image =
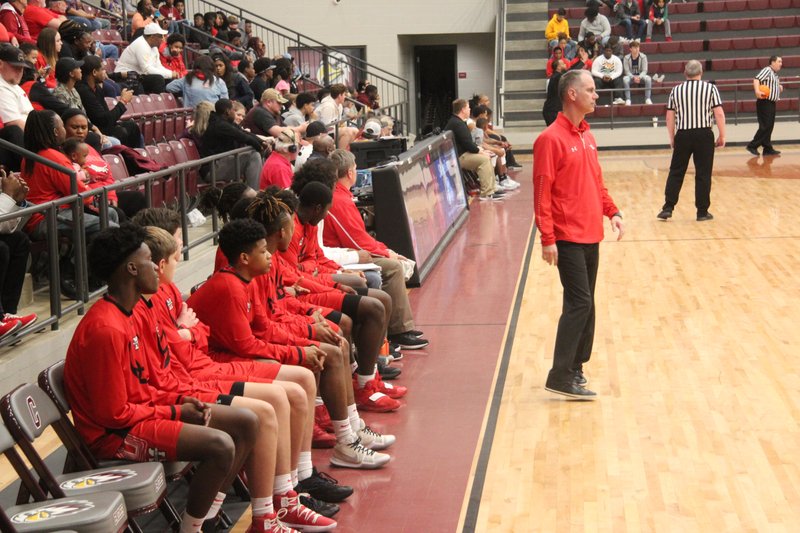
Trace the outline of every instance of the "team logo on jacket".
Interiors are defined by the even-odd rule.
[[[119,482],[137,476],[136,472],[129,469],[115,469],[92,474],[67,480],[61,483],[60,487],[65,490],[74,490],[87,489],[102,485]]]
[[[139,349],[139,340],[138,335],[135,335],[132,339],[132,345],[134,349],[138,351]]]
[[[77,514],[95,508],[92,502],[84,500],[70,500],[62,502],[50,504],[46,504],[40,507],[21,512],[16,514],[11,517],[11,522],[19,524],[38,523],[53,519]]]
[[[247,313],[250,313],[251,309],[251,301],[248,301],[247,304],[246,309],[247,307]]]
[[[174,305],[172,300],[171,298],[167,298],[165,303],[167,307],[170,311],[174,309]]]

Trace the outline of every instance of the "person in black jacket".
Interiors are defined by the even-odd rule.
[[[562,75],[567,69],[566,65],[563,59],[553,59],[552,66],[553,73],[548,82],[546,94],[546,99],[543,106],[543,116],[545,121],[548,126],[554,122],[558,114],[562,109],[561,99],[559,95],[559,81]]]
[[[133,97],[133,92],[127,89],[122,90],[118,102],[113,109],[109,109],[106,103],[103,88],[103,83],[106,77],[106,72],[99,58],[91,55],[86,55],[81,69],[82,73],[82,80],[76,85],[76,89],[81,98],[83,106],[91,122],[99,128],[103,133],[117,138],[126,146],[133,148],[143,146],[143,139],[140,131],[135,122],[128,120],[120,120],[120,118],[127,110],[126,106]]]
[[[493,166],[490,158],[492,154],[488,153],[477,146],[473,140],[468,127],[465,121],[470,115],[469,103],[463,99],[456,99],[452,105],[453,114],[444,128],[453,132],[454,140],[458,154],[460,166],[464,169],[477,173],[480,183],[480,200],[499,200],[503,198],[500,194],[495,193],[495,183]]]
[[[215,104],[215,111],[211,113],[208,125],[202,139],[200,154],[204,157],[219,154],[245,146],[251,146],[256,150],[239,155],[239,167],[245,183],[254,190],[259,190],[260,173],[263,165],[261,151],[264,147],[259,137],[247,132],[234,123],[235,114],[232,101],[228,99],[220,99]],[[231,181],[238,180],[241,176],[234,176],[236,161],[234,156],[219,159],[214,162],[217,180]],[[210,182],[210,171],[204,177]]]

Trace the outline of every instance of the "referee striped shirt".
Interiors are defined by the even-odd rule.
[[[780,83],[778,75],[770,66],[765,66],[754,78],[759,81],[761,85],[769,86],[770,92],[769,97],[766,99],[777,102],[780,95]]]
[[[676,112],[676,130],[684,130],[702,128],[711,128],[713,120],[713,108],[722,106],[721,96],[716,86],[700,80],[688,80],[673,88],[668,99],[667,109]]]

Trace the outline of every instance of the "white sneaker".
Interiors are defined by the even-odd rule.
[[[359,469],[376,469],[381,467],[390,461],[391,457],[389,455],[381,453],[368,449],[361,445],[360,440],[356,440],[350,444],[338,443],[333,447],[333,454],[331,458],[331,464],[335,466]]]
[[[653,102],[652,101],[650,98],[648,98],[645,100],[645,104],[650,105],[652,105]]]
[[[631,100],[627,99],[625,101],[625,105],[628,106],[632,105],[631,104]]]
[[[500,185],[500,187],[504,189],[502,190],[510,191],[518,189],[520,186],[519,182],[511,181],[509,177],[507,179],[502,181]]]
[[[388,448],[396,441],[396,437],[393,435],[383,435],[372,430],[362,418],[360,421],[360,428],[357,432],[361,445],[366,448],[372,450],[382,450]]]
[[[623,99],[618,97],[613,100],[613,104],[620,105],[618,104],[623,104],[626,102]]]

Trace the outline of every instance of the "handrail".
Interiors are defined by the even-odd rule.
[[[505,30],[506,0],[500,0],[498,3],[498,13],[496,19],[496,47],[495,70],[495,86],[496,90],[495,99],[497,109],[495,109],[495,116],[500,118],[501,123],[497,126],[502,127],[504,103],[503,101],[504,87],[505,59],[505,38],[506,34]]]

